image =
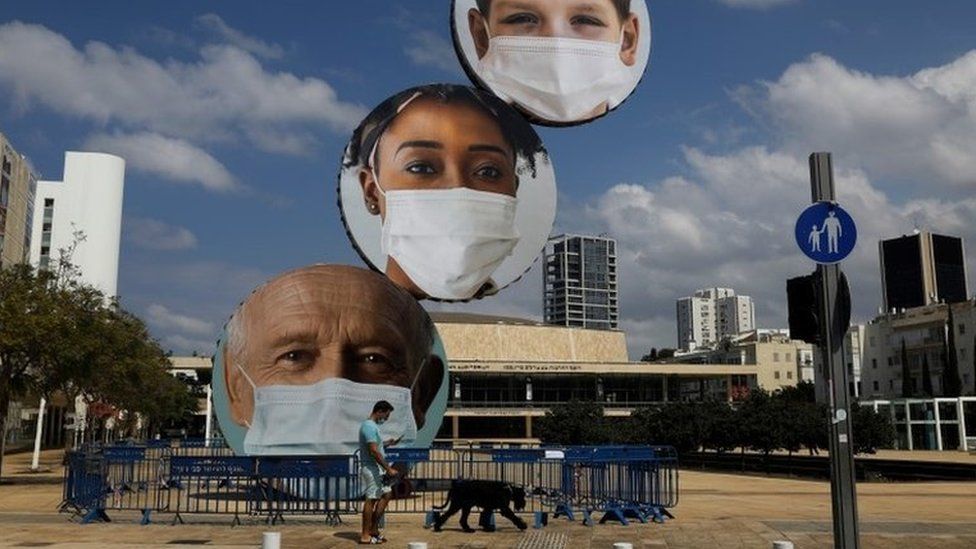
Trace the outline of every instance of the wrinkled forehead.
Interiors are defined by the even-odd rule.
[[[280,276],[257,290],[242,306],[241,312],[245,313],[246,327],[250,332],[255,323],[266,323],[281,316],[292,315],[297,312],[334,318],[353,317],[366,321],[372,320],[399,330],[409,341],[421,337],[426,318],[423,310],[413,297],[398,288],[381,275],[366,270],[347,267],[321,266],[306,268]]]

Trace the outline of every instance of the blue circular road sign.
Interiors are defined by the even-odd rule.
[[[796,221],[795,236],[797,244],[803,253],[816,262],[822,264],[831,264],[839,262],[848,256],[855,247],[857,236],[857,231],[853,218],[840,206],[831,202],[818,202],[805,209]]]

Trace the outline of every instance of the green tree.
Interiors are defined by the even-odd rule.
[[[922,369],[922,392],[924,396],[929,397],[933,396],[934,394],[928,357],[927,351],[923,356]]]
[[[943,396],[952,397],[958,397],[962,395],[963,388],[959,370],[958,357],[955,335],[956,327],[951,304],[947,305],[948,311],[947,330],[948,334],[944,341],[942,356],[942,362]]]
[[[878,448],[889,448],[893,447],[896,435],[895,430],[888,415],[877,412],[871,407],[854,404],[852,408],[853,449],[855,453],[875,454]]]
[[[770,393],[763,389],[759,388],[751,390],[748,398],[743,402],[738,411],[742,436],[742,446],[761,452],[765,455],[783,447],[784,429],[785,425],[781,418],[783,408],[776,403]]]
[[[906,345],[904,338],[901,339],[901,351],[900,355],[901,363],[902,380],[901,387],[901,396],[904,398],[911,398],[914,394],[914,384],[911,376]]]
[[[610,443],[611,434],[607,428],[607,422],[605,418],[602,405],[593,401],[574,401],[568,403],[553,406],[535,423],[535,431],[537,435],[544,444],[586,445]]]

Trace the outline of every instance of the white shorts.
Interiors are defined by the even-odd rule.
[[[392,488],[384,484],[382,480],[383,472],[377,467],[361,467],[359,476],[362,493],[366,499],[379,499],[385,494],[391,492]]]

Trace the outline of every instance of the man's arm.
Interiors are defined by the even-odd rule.
[[[368,442],[368,449],[370,454],[386,473],[392,475],[396,475],[397,471],[394,469],[386,462],[384,457],[380,451],[377,442]]]

